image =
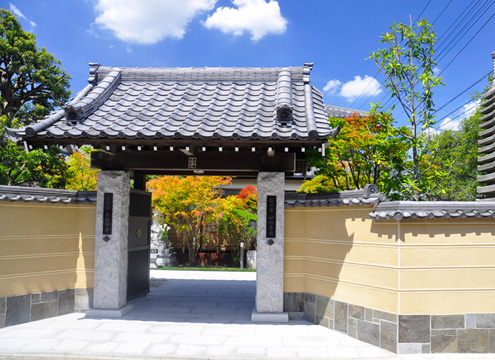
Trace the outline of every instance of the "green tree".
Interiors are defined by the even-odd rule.
[[[37,150],[29,152],[25,152],[22,148],[14,144],[10,143],[4,146],[0,146],[0,184],[11,185],[9,186],[20,185],[25,185],[58,188],[64,188],[66,183],[67,167],[62,157],[58,148],[52,147],[45,151]]]
[[[435,54],[434,45],[437,40],[431,25],[424,18],[415,24],[407,25],[401,23],[392,25],[389,32],[383,34],[380,42],[386,47],[372,53],[369,58],[374,60],[380,72],[386,76],[385,86],[391,93],[391,97],[397,101],[406,115],[410,125],[410,132],[401,135],[410,146],[412,163],[410,174],[405,174],[403,169],[400,176],[406,175],[407,182],[403,182],[402,186],[411,193],[414,200],[424,199],[438,187],[438,183],[444,174],[437,171],[431,164],[431,154],[426,146],[425,133],[435,124],[434,115],[433,89],[439,85],[443,85],[441,78],[434,74],[434,69],[437,65],[433,59]]]
[[[340,127],[342,131],[334,138],[329,138],[324,157],[316,152],[310,153],[310,164],[318,169],[318,176],[303,184],[298,192],[317,192],[350,190],[363,188],[366,184],[371,183],[378,185],[381,191],[390,195],[397,186],[397,176],[393,175],[393,170],[405,166],[407,146],[402,140],[400,136],[408,131],[405,127],[397,129],[393,126],[390,114],[375,111],[368,116],[354,116],[346,118],[329,118],[332,127]]]
[[[0,9],[0,92],[2,104],[0,111],[0,116],[5,115],[9,121],[4,125],[10,127],[15,118],[23,125],[47,115],[58,106],[68,100],[70,96],[69,85],[70,76],[61,68],[61,62],[57,59],[44,48],[37,48],[35,35],[24,31],[18,19],[7,10]]]
[[[80,150],[73,153],[67,159],[68,169],[66,189],[82,191],[97,191],[97,186],[98,174],[99,170],[91,168],[90,159],[91,148],[87,146],[82,146]]]
[[[68,100],[70,96],[69,85],[70,76],[62,69],[60,61],[44,49],[37,47],[35,35],[24,31],[18,19],[8,11],[0,8],[0,163],[0,180],[2,184],[15,185],[25,184],[58,187],[64,187],[65,165],[59,149],[52,147],[49,151],[35,150],[27,154],[19,147],[8,139],[5,133],[5,127],[16,128],[27,125],[32,122],[41,119],[57,107]]]
[[[461,121],[458,131],[446,130],[432,136],[428,140],[427,147],[434,149],[436,155],[432,163],[446,174],[442,182],[442,186],[431,194],[430,199],[439,200],[462,201],[472,201],[476,200],[477,189],[478,183],[476,178],[477,174],[477,163],[480,113],[479,109],[473,115]]]

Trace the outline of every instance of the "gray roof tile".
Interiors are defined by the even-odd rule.
[[[447,219],[464,218],[495,218],[495,202],[465,202],[429,201],[422,202],[404,201],[395,201],[391,202],[383,202],[378,205],[373,212],[368,215],[375,220],[388,220],[390,219],[399,221],[405,219],[439,219],[443,218]]]
[[[297,193],[285,193],[285,207],[319,207],[365,205],[375,205],[386,200],[384,194],[378,192],[378,187],[373,184],[368,184],[363,189],[347,191],[327,193],[317,193],[313,194]]]
[[[89,192],[66,190],[15,186],[2,186],[0,188],[0,201],[21,202],[41,202],[50,203],[73,204],[87,203],[92,204],[96,203],[96,191],[87,191]]]
[[[307,63],[304,67],[278,68],[216,68],[138,69],[99,67],[90,74],[94,83],[79,94],[60,111],[51,115],[28,129],[9,130],[9,134],[18,137],[35,137],[72,138],[76,144],[78,139],[89,137],[134,139],[139,137],[154,138],[244,139],[313,140],[324,140],[336,131],[329,126],[327,111],[323,103],[322,93],[309,83],[309,75],[312,65]]]
[[[328,117],[334,117],[341,118],[350,117],[356,114],[359,116],[365,116],[366,112],[364,111],[353,109],[342,107],[331,105],[325,105],[325,109]]]

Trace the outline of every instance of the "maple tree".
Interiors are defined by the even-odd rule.
[[[196,265],[197,257],[201,244],[201,232],[209,223],[217,219],[220,213],[223,209],[219,206],[222,202],[221,191],[218,187],[230,184],[232,179],[228,177],[212,176],[188,176],[184,177],[174,176],[161,176],[150,180],[147,184],[149,190],[152,191],[153,205],[156,210],[160,213],[159,222],[173,226],[179,239],[187,244],[190,265]]]
[[[252,185],[246,185],[240,192],[237,196],[242,202],[243,207],[248,210],[255,211],[257,210],[257,192],[256,188]]]
[[[226,238],[228,242],[234,263],[238,263],[240,259],[240,245],[242,241],[247,249],[251,248],[251,243],[255,248],[256,227],[249,226],[251,221],[257,222],[257,215],[246,207],[245,199],[256,193],[256,189],[252,186],[243,193],[248,196],[244,197],[241,194],[237,196],[230,196],[222,200],[216,219],[219,230]]]

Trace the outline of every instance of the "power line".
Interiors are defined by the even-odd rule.
[[[379,70],[377,70],[376,74],[373,76],[366,86],[361,92],[359,95],[353,102],[350,106],[352,108],[353,106],[356,102],[364,93],[375,79],[379,72]]]
[[[445,71],[460,54],[474,39],[489,22],[495,15],[495,13],[493,13],[488,19],[478,30],[464,46],[450,61],[442,70],[438,75],[439,76]],[[492,6],[495,1],[492,1],[488,8],[487,9],[486,8],[484,13]],[[396,100],[393,104],[392,106],[394,106],[397,104],[398,100]],[[450,49],[447,53],[451,51]]]
[[[451,4],[453,0],[450,0],[449,2],[444,8],[438,16],[433,20],[432,24],[436,24],[435,23],[441,16],[450,5]]]
[[[429,0],[428,2],[421,12],[417,17],[415,21],[413,22],[416,23],[421,16],[429,6],[432,0]]]
[[[439,74],[440,76],[450,65],[460,54],[472,41],[480,32],[489,22],[495,15],[495,13],[493,13],[488,19],[481,27],[473,36],[465,45],[451,60],[442,70]]]
[[[461,92],[439,108],[432,113],[435,114],[437,113],[451,103],[462,95],[476,85],[483,80],[489,75],[493,72],[491,71],[490,71],[468,87]]]
[[[441,51],[439,51],[436,57],[435,62],[440,62],[451,51],[454,47],[467,33],[481,18],[482,15],[484,15],[493,4],[493,0],[491,3],[487,0],[476,12],[459,31],[448,43]],[[473,19],[477,19],[474,22]],[[469,27],[466,29],[467,25]]]
[[[464,106],[468,104],[474,100],[470,99],[469,100],[465,102],[461,105],[449,113],[439,120],[438,121],[439,123],[443,120],[447,118],[448,118],[448,116],[452,114]],[[438,130],[443,126],[453,121],[464,114],[465,113],[462,113],[452,118],[444,123],[441,123],[437,128],[436,126],[435,130]]]
[[[379,73],[379,69],[367,85],[360,94],[353,102],[350,106],[352,108],[357,101],[365,92]],[[428,2],[417,17],[415,21],[413,22],[417,22],[418,20],[430,5],[432,0],[429,0]],[[360,109],[376,94],[378,90],[380,90],[381,86],[380,86],[369,96],[359,108]],[[448,6],[452,0],[451,0],[448,5],[444,8],[440,15],[437,18],[443,13]]]

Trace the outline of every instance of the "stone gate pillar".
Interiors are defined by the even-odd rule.
[[[132,305],[127,305],[127,280],[128,258],[128,228],[130,193],[130,174],[125,171],[101,171],[98,176],[97,208],[96,219],[95,250],[95,268],[93,308],[87,311],[87,316],[121,317],[132,309]]]
[[[281,172],[260,172],[257,179],[258,199],[257,247],[256,292],[256,304],[252,316],[252,322],[288,322],[288,314],[283,312],[283,282],[284,260],[284,202],[285,174]]]

